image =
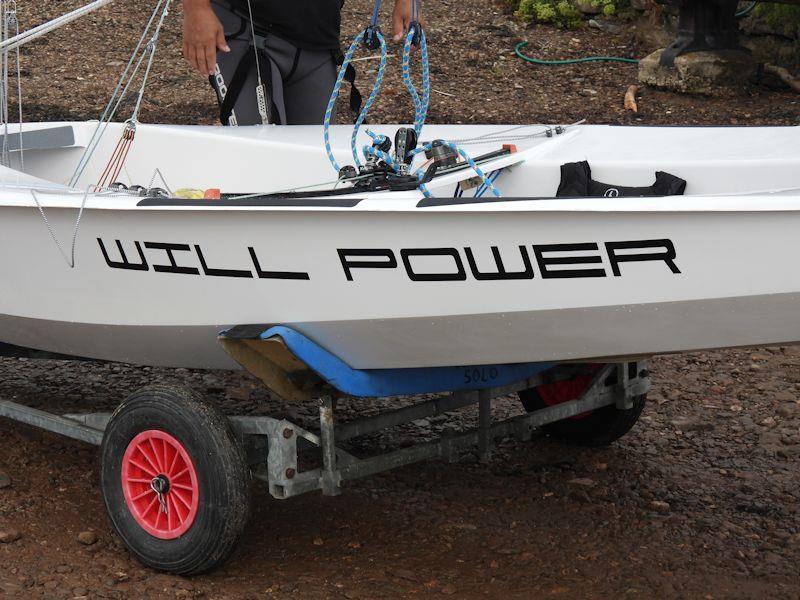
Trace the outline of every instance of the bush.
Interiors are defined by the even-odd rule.
[[[763,18],[770,27],[776,32],[781,32],[787,37],[792,38],[800,36],[800,6],[789,5],[785,4],[761,3],[756,7],[756,13]]]
[[[609,16],[616,13],[621,0],[585,0],[581,2],[577,0],[506,0],[507,4],[514,10],[516,16],[522,20],[553,24],[560,27],[574,28],[581,24],[581,13],[577,6],[588,3],[600,8],[603,14]]]

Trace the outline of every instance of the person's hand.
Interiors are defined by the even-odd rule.
[[[394,42],[399,42],[403,40],[408,31],[412,18],[412,3],[416,0],[395,0],[395,4],[393,12],[393,38]],[[421,25],[425,25],[420,13],[418,17]]]
[[[207,76],[213,76],[216,68],[216,51],[230,52],[225,38],[223,26],[211,8],[209,0],[184,0],[183,5],[184,10],[183,27],[183,55],[192,67],[201,74]]]

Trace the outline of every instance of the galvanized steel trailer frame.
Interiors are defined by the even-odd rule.
[[[262,416],[230,416],[230,422],[245,446],[252,475],[268,484],[272,497],[283,499],[316,490],[326,495],[339,495],[344,482],[376,474],[429,459],[457,460],[461,451],[477,446],[481,461],[489,461],[495,439],[513,436],[520,440],[529,440],[535,428],[606,406],[613,405],[620,409],[631,409],[634,397],[647,394],[650,384],[645,360],[606,365],[596,372],[591,383],[579,398],[498,422],[492,420],[492,400],[546,383],[572,379],[583,365],[558,365],[511,384],[474,390],[457,390],[420,403],[384,412],[374,416],[337,424],[335,416],[337,394],[333,389],[319,397],[319,433],[312,432],[288,420]],[[343,443],[353,438],[424,418],[439,415],[477,403],[478,408],[478,427],[464,432],[443,436],[438,439],[366,458],[358,458],[342,447]],[[0,399],[0,416],[95,445],[100,444],[111,413],[68,414],[61,416]],[[303,471],[299,471],[299,453],[305,449],[319,448],[321,466]]]

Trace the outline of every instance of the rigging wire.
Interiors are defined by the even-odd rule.
[[[253,43],[252,45],[255,59],[255,63],[257,75],[257,83],[256,90],[257,104],[261,120],[263,125],[269,124],[271,120],[267,104],[267,95],[265,85],[262,78],[262,74],[260,66],[260,58],[256,42],[255,22],[254,20],[251,0],[247,0],[247,4],[249,17],[249,22]]]
[[[16,54],[15,59],[17,87],[18,120],[19,124],[18,138],[19,140],[19,155],[20,169],[24,171],[24,154],[23,131],[23,112],[22,93],[21,72],[20,49],[18,45],[14,49]],[[16,0],[12,0],[13,7],[12,18],[12,23],[15,29],[15,36],[19,36],[19,22],[17,14]],[[7,94],[7,90],[3,94]]]
[[[162,18],[159,22],[159,29],[168,11],[171,0],[158,0],[141,36],[117,83],[113,92],[72,175],[69,180],[68,185],[73,188],[83,174],[96,150],[100,141],[123,101],[126,97],[129,89],[136,77],[146,54],[142,49],[148,37],[154,38],[150,31],[161,13]],[[157,39],[159,31],[156,31],[154,35]]]
[[[0,86],[2,89],[2,97],[0,97],[0,122],[3,128],[3,138],[2,147],[0,150],[0,163],[5,166],[9,166],[8,131],[8,50],[3,50],[0,59]],[[0,2],[0,30],[0,37],[3,41],[8,38],[8,34],[9,14],[7,10],[5,2]]]
[[[68,257],[56,235],[45,213],[44,209],[39,200],[35,189],[30,189],[31,194],[40,214],[51,237],[55,243],[60,253],[70,268],[75,268],[75,251],[79,229],[84,210],[89,194],[89,186],[84,192],[77,217],[73,229],[70,255]]]

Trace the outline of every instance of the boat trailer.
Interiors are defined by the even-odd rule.
[[[326,495],[339,495],[345,482],[430,459],[456,462],[463,451],[476,447],[481,462],[490,460],[494,439],[510,437],[529,441],[534,430],[612,406],[619,411],[632,411],[636,399],[643,399],[650,386],[646,363],[640,360],[599,365],[538,363],[452,367],[364,370],[354,369],[291,327],[244,326],[223,331],[218,339],[228,353],[244,368],[285,399],[296,401],[319,401],[319,429],[315,432],[286,419],[263,416],[226,416],[241,449],[244,462],[251,476],[266,483],[273,498],[284,499],[319,489]],[[462,432],[447,432],[438,439],[364,458],[355,456],[345,447],[348,440],[421,419],[444,414],[471,405],[478,405],[478,427]],[[0,416],[95,445],[102,445],[101,470],[105,460],[109,425],[119,412],[56,415],[4,400],[0,402]],[[500,421],[493,420],[492,404],[495,399],[543,386],[571,381],[580,376],[588,383],[577,397]],[[410,396],[437,393],[436,397],[411,405],[389,410],[373,416],[340,423],[336,419],[337,399],[343,396],[360,397]],[[116,529],[128,546],[148,565],[176,572],[195,573],[215,565],[203,563],[202,568],[186,567],[179,571],[145,555],[114,518],[108,495],[105,500]],[[158,464],[147,477],[164,470],[159,459],[159,447],[167,458],[167,444],[155,445],[152,458]],[[195,428],[191,442],[201,444],[210,435]],[[164,496],[157,485],[160,473],[149,483],[161,504]],[[183,513],[175,507],[177,518]],[[308,462],[311,468],[300,468]]]

